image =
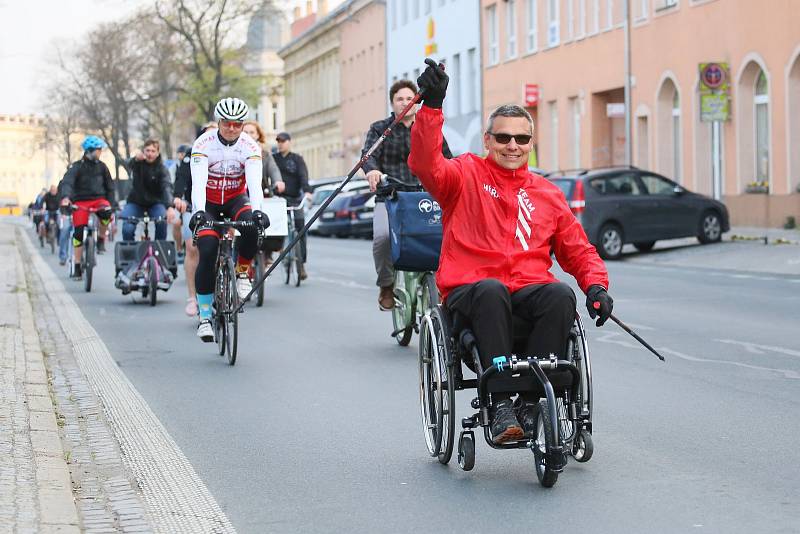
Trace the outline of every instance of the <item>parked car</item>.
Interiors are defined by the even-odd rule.
[[[374,210],[374,193],[370,192],[368,184],[342,193],[331,202],[320,218],[320,224],[316,227],[317,234],[325,236],[350,237],[372,237],[372,221]]]
[[[621,257],[624,244],[631,243],[640,251],[650,251],[658,240],[696,236],[702,244],[717,242],[721,239],[722,234],[730,229],[728,211],[724,204],[701,194],[691,192],[675,182],[656,173],[632,167],[556,172],[548,173],[546,177],[563,191],[570,208],[582,224],[590,241],[604,259],[617,259]]]
[[[314,190],[310,205],[305,209],[305,217],[306,221],[310,220],[313,215],[318,211],[323,203],[336,189],[339,183],[345,179],[342,176],[336,183],[329,183],[317,186]],[[368,185],[366,181],[362,179],[354,179],[343,188],[343,193],[355,190],[368,189]],[[317,229],[321,218],[319,218],[309,227],[309,234],[318,234]]]

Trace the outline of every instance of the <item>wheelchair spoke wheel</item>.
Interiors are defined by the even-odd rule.
[[[549,415],[549,405],[547,399],[542,399],[538,404],[535,414],[536,428],[536,437],[533,449],[537,477],[541,485],[548,488],[553,486],[557,482],[559,471],[554,469],[551,463],[551,458],[548,452],[552,446],[551,440],[551,436],[560,434],[557,428],[554,434],[551,428],[551,423]]]
[[[422,299],[418,306],[418,309],[421,314],[429,313],[431,309],[440,303],[439,294],[435,281],[435,277],[433,273],[427,273],[423,276],[422,285],[422,289],[421,293]]]
[[[436,391],[433,366],[434,356],[432,329],[430,319],[426,318],[423,322],[420,333],[419,352],[419,376],[420,398],[420,411],[422,426],[425,440],[428,451],[431,456],[438,456],[441,443],[441,421],[439,417],[441,401],[441,391]]]
[[[233,366],[236,362],[238,347],[238,313],[236,310],[239,304],[234,265],[232,260],[228,259],[226,269],[228,273],[227,279],[228,283],[225,289],[225,293],[226,299],[224,317],[226,324],[226,346],[227,360],[229,365]]]
[[[451,459],[454,446],[455,418],[455,385],[451,378],[452,360],[449,356],[448,335],[445,328],[440,307],[435,307],[430,315],[432,327],[432,345],[435,349],[434,369],[436,374],[435,381],[440,399],[439,409],[440,433],[440,449],[438,455],[439,462],[446,465]]]

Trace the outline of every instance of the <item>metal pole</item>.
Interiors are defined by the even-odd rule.
[[[625,111],[625,151],[626,165],[632,166],[632,134],[631,121],[632,117],[631,104],[631,45],[630,16],[630,0],[624,0],[624,13],[625,21],[624,25],[625,55],[625,80],[624,89]]]

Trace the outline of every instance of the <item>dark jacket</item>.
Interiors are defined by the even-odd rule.
[[[60,192],[63,198],[67,198],[72,201],[89,200],[104,198],[110,202],[112,206],[116,205],[113,181],[109,169],[101,160],[90,160],[84,157],[70,166],[63,178]]]
[[[59,209],[60,200],[59,193],[52,194],[48,191],[44,197],[44,202],[46,210],[51,212]]]
[[[126,166],[131,176],[132,185],[127,199],[129,203],[133,203],[143,207],[149,207],[160,203],[167,207],[173,203],[172,186],[168,170],[163,164],[159,155],[153,163],[149,163],[145,160],[129,159]]]
[[[306,165],[304,159],[298,154],[290,152],[284,157],[279,151],[273,155],[285,184],[285,190],[282,196],[290,200],[299,201],[305,191],[309,193],[313,191],[308,182],[308,174]]]
[[[177,163],[175,176],[174,189],[174,196],[186,201],[191,207],[191,199],[192,181],[190,163],[190,156],[187,154],[183,159]]]
[[[414,125],[409,129],[401,122],[395,126],[390,134],[379,148],[373,152],[363,165],[363,170],[366,174],[373,170],[377,170],[389,177],[391,183],[404,185],[412,188],[420,186],[418,178],[412,174],[407,163],[411,148],[411,134]],[[362,153],[362,158],[396,118],[393,112],[389,117],[373,123],[368,131]],[[443,156],[448,159],[453,157],[446,140],[443,137],[442,150]],[[386,197],[388,188],[379,187],[376,199],[378,201],[384,201]]]

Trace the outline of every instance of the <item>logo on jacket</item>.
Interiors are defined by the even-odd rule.
[[[517,194],[519,208],[518,209],[518,218],[516,230],[516,237],[520,242],[524,251],[529,250],[528,240],[530,239],[532,232],[531,226],[532,214],[535,209],[526,192],[523,188]]]
[[[495,188],[487,184],[483,184],[483,186],[484,190],[490,194],[493,198],[497,199],[499,198],[499,194]]]

